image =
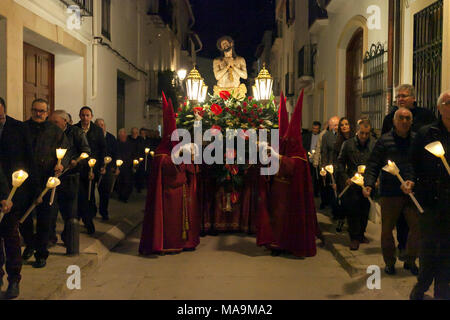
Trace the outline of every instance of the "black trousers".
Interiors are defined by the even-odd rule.
[[[36,258],[40,258],[47,259],[49,254],[47,247],[49,242],[50,230],[53,213],[52,207],[49,204],[51,192],[49,191],[44,197],[42,203],[35,208],[34,212],[31,213],[24,222],[19,228],[22,235],[25,243],[27,247],[33,248],[36,250],[35,255]],[[35,214],[36,220],[36,232],[34,232],[33,218]]]
[[[321,177],[322,176],[318,175],[318,169],[314,167],[312,163],[309,163],[310,170],[312,181],[314,193],[315,198],[316,197],[318,197],[320,193],[320,189]]]
[[[421,292],[427,292],[434,279],[434,295],[446,299],[450,299],[450,218],[448,210],[448,204],[441,203],[435,208],[424,208],[425,213],[420,215],[419,219],[420,223],[420,233],[419,270],[418,282],[416,286]]]
[[[145,188],[147,175],[145,171],[145,166],[144,162],[142,162],[136,172],[134,176],[136,190],[139,192],[141,192],[141,190]]]
[[[114,175],[111,172],[107,171],[107,172],[103,177],[99,185],[98,186],[98,190],[100,199],[99,204],[99,212],[101,216],[105,218],[109,217],[108,207],[109,205],[109,201],[111,193],[111,189]]]
[[[133,173],[131,168],[125,168],[122,166],[123,167],[119,170],[121,171],[117,179],[116,184],[116,190],[118,194],[119,200],[124,201],[128,201],[129,198],[133,190]]]
[[[78,198],[78,217],[82,219],[83,222],[91,220],[96,216],[97,210],[95,196],[95,190],[96,180],[92,181],[91,189],[91,193],[90,202],[88,199],[89,180],[86,174],[81,174],[79,179]]]
[[[365,232],[367,227],[370,208],[370,202],[362,194],[360,186],[351,186],[343,196],[342,199],[342,208],[347,218],[349,235],[351,240],[355,240],[362,241]]]
[[[51,232],[50,239],[56,238],[56,223],[57,219],[58,211],[60,212],[64,222],[64,230],[61,235],[63,239],[67,229],[67,225],[71,219],[77,218],[77,204],[79,184],[79,174],[77,173],[75,174],[68,175],[61,178],[61,185],[57,189],[56,194],[57,198],[52,208],[53,212],[52,215],[51,228]]]
[[[12,211],[5,215],[0,225],[0,280],[5,274],[3,267],[6,263],[6,271],[8,275],[8,281],[21,281],[21,275],[22,264],[20,240],[18,217],[17,212]]]
[[[405,251],[406,247],[408,238],[409,230],[408,224],[405,217],[403,213],[402,213],[397,221],[396,226],[397,234],[398,248]]]

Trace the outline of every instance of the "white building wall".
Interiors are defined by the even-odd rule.
[[[345,1],[333,0],[331,4],[335,1],[340,3],[334,12],[328,11],[329,23],[316,37],[318,48],[316,59],[316,65],[315,80],[316,84],[323,82],[326,86],[325,98],[327,102],[327,106],[323,116],[326,119],[334,115],[345,116],[345,92],[346,48],[352,36],[359,26],[366,27],[364,31],[364,51],[368,50],[371,44],[379,42],[383,43],[387,48],[388,24],[388,17],[389,9],[387,0],[382,0],[376,1],[376,5],[380,7],[381,28],[378,30],[367,30],[367,19],[371,15],[367,13],[367,8],[375,3],[372,0]]]

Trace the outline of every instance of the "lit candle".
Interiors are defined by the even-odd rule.
[[[139,158],[139,162],[143,162],[144,160],[144,158]]]
[[[51,189],[53,189],[60,185],[60,180],[56,177],[50,177],[48,180],[45,188],[42,192],[25,213],[23,217],[18,221],[22,224],[25,220],[43,198],[47,192]]]
[[[364,178],[361,174],[357,173],[356,173],[354,177],[351,178],[352,182],[361,187],[362,188],[364,188]],[[378,210],[378,209],[373,200],[369,195],[368,199],[371,204],[375,209],[377,213],[378,216],[381,216],[381,214]]]
[[[145,171],[147,171],[147,163],[148,155],[150,152],[150,148],[145,148]]]
[[[342,191],[339,195],[338,197],[341,198],[343,195],[348,189],[351,185],[352,184],[348,185],[342,190]],[[361,174],[357,173],[355,174],[356,178],[354,179],[358,179],[359,174],[360,175]],[[357,177],[356,175],[357,175],[358,175]]]
[[[117,179],[117,175],[114,175],[113,177],[113,181],[110,192],[111,193],[113,192],[115,184]],[[123,160],[119,160],[121,159],[117,160],[116,159],[116,164],[117,168],[120,168],[123,164]]]
[[[81,160],[87,159],[89,156],[90,155],[86,153],[82,153],[77,159],[77,162]]]
[[[135,166],[139,165],[139,160],[135,159],[134,161],[133,159],[133,165]]]
[[[450,175],[450,168],[448,163],[445,157],[445,151],[441,142],[440,141],[436,141],[432,143],[431,143],[426,146],[425,145],[425,149],[437,157],[439,157],[442,161],[449,175]]]
[[[11,202],[14,195],[16,191],[24,182],[28,177],[28,173],[22,170],[18,171],[17,171],[12,174],[12,183],[13,187],[8,196],[7,201],[7,202]],[[1,210],[0,215],[0,222],[1,222],[4,216],[4,214],[3,210]]]
[[[332,180],[332,184],[336,184],[334,177],[334,169],[333,165],[329,165],[325,167],[325,170],[329,173],[330,173],[331,178]],[[336,200],[338,198],[337,193],[337,192],[335,189],[334,192]]]
[[[107,170],[106,169],[107,165],[112,162],[112,158],[108,156],[104,158],[104,162],[103,169]],[[97,184],[99,185],[97,186],[99,186],[101,182],[104,175],[105,174],[101,174],[101,175]]]
[[[153,158],[155,154],[154,151],[151,151],[150,154]]]
[[[399,180],[402,185],[406,184],[405,183],[404,179],[401,177],[399,168],[397,166],[394,161],[388,160],[388,164],[384,167],[383,166],[383,170],[391,174],[396,176]],[[414,203],[418,209],[420,213],[424,213],[424,211],[420,204],[418,202],[414,195],[411,193],[407,194],[409,195],[411,199]]]
[[[93,169],[96,163],[96,159],[90,159],[88,162],[88,164],[90,168],[90,173],[92,176],[93,172]],[[88,196],[88,201],[92,200],[91,199],[92,180],[90,179],[89,179]]]
[[[361,174],[361,175],[365,173],[366,166],[365,165],[361,165],[357,167],[359,168],[357,169],[359,174]]]
[[[325,169],[323,168],[321,168],[320,175],[323,177],[325,177],[327,173]]]
[[[67,149],[58,148],[57,150],[56,148],[56,156],[58,160],[58,165],[61,165],[61,162],[65,155],[67,151]]]

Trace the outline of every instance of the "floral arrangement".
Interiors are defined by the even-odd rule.
[[[192,105],[186,98],[176,111],[177,124],[177,128],[183,128],[193,133],[194,125],[194,121],[201,121],[203,133],[209,129],[215,129],[221,132],[225,137],[226,129],[240,129],[244,130],[242,138],[248,140],[245,130],[252,129],[278,129],[278,109],[274,103],[273,98],[267,103],[263,103],[254,99],[250,96],[243,100],[239,100],[227,91],[223,91],[217,96],[210,96],[209,102],[202,105]],[[236,150],[226,150],[224,154],[224,158],[233,159],[233,164],[213,165],[212,173],[218,184],[224,187],[225,193],[231,194],[231,201],[233,204],[239,201],[239,191],[241,188],[249,165],[237,164],[236,157]],[[248,151],[247,142],[246,149]]]

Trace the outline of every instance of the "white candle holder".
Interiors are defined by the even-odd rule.
[[[425,146],[425,149],[437,157],[439,157],[443,163],[449,175],[450,175],[450,167],[445,157],[445,151],[441,142],[439,141],[435,141]]]
[[[14,172],[12,175],[12,183],[13,187],[8,196],[7,201],[7,202],[11,202],[14,195],[16,191],[24,182],[28,177],[28,173],[22,170],[21,170]],[[0,222],[1,222],[3,218],[5,213],[4,214],[3,208],[0,213]]]
[[[115,184],[117,179],[117,175],[114,175],[113,177],[113,181],[110,192],[111,193],[113,192]],[[116,161],[116,167],[119,168],[123,165],[123,160],[119,160],[121,159],[117,160]]]
[[[93,169],[96,163],[96,159],[90,159],[88,162],[88,164],[90,168],[90,173],[92,176],[93,172]],[[88,196],[88,201],[92,200],[91,199],[92,180],[90,179],[89,179]]]
[[[402,185],[406,184],[405,183],[404,179],[401,177],[399,168],[397,166],[394,161],[388,160],[388,164],[384,167],[382,169],[387,172],[391,174],[396,176],[399,180]],[[415,197],[412,193],[407,194],[409,195],[412,201],[413,201],[420,213],[424,213],[424,211],[423,209]]]

